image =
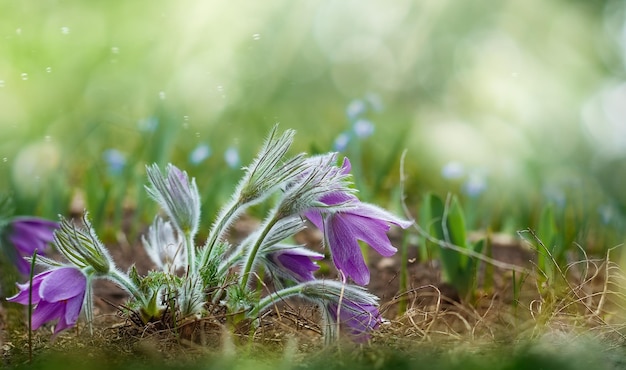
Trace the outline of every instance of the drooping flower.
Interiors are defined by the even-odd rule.
[[[323,255],[302,247],[275,245],[264,257],[265,263],[269,270],[273,273],[296,282],[301,282],[310,281],[315,279],[313,273],[319,269],[319,266],[311,260],[319,260],[323,259]]]
[[[329,212],[322,207],[311,208],[303,214],[324,233],[325,241],[331,252],[333,261],[336,267],[358,284],[365,285],[369,283],[369,271],[362,255],[358,240],[365,242],[383,256],[388,257],[394,254],[397,250],[391,243],[386,233],[390,230],[390,224],[394,224],[403,228],[409,227],[413,222],[402,219],[377,206],[359,201],[357,197],[351,194],[340,192],[335,192],[321,197],[320,202],[328,206],[346,204],[340,210]],[[350,171],[350,163],[346,160],[343,165],[343,172]]]
[[[369,339],[371,331],[377,329],[382,321],[378,308],[378,298],[360,287],[335,281],[323,280],[316,280],[304,283],[300,293],[303,298],[309,299],[318,303],[326,320],[325,332],[329,340],[335,336],[336,323],[349,329],[349,333],[355,341],[362,342]]]
[[[42,255],[47,251],[50,242],[52,242],[54,237],[54,232],[60,225],[56,222],[50,221],[45,219],[33,217],[14,217],[9,224],[7,239],[14,246],[17,257],[15,261],[18,271],[23,274],[28,274],[30,271],[30,263],[23,257],[31,257],[37,250],[37,254]]]
[[[370,332],[378,328],[382,320],[377,306],[369,303],[361,302],[355,302],[347,299],[343,299],[341,305],[334,302],[328,303],[325,307],[332,320],[348,328],[350,334],[356,342],[362,342],[367,341],[370,337]]]
[[[62,331],[75,325],[83,304],[87,283],[87,278],[80,269],[72,267],[60,267],[55,269],[45,271],[33,277],[32,286],[32,303],[35,307],[32,316],[32,330],[36,330],[43,324],[50,321],[58,320],[54,333],[55,335]],[[20,292],[14,296],[6,300],[24,305],[29,305],[29,283],[17,284]]]

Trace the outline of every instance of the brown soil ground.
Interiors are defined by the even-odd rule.
[[[492,339],[507,340],[505,333],[519,322],[537,322],[537,314],[550,304],[550,309],[571,311],[569,301],[580,301],[581,296],[589,298],[580,312],[582,318],[588,318],[596,324],[605,322],[596,315],[588,315],[592,308],[600,310],[603,303],[593,294],[604,287],[606,280],[601,272],[604,267],[602,261],[588,266],[584,275],[574,276],[579,269],[573,269],[567,273],[585,284],[575,285],[564,300],[549,302],[540,299],[534,277],[529,277],[522,286],[521,292],[517,297],[522,303],[513,304],[513,275],[509,269],[493,268],[493,282],[487,285],[479,283],[476,297],[461,300],[453,288],[442,283],[440,271],[436,261],[418,261],[418,247],[409,244],[407,265],[408,273],[407,292],[402,292],[400,286],[401,253],[389,258],[382,258],[372,249],[366,254],[372,278],[367,289],[381,298],[383,316],[392,320],[374,335],[374,339],[385,337],[391,330],[400,345],[403,341],[423,340],[435,335],[445,338],[486,337]],[[244,322],[235,333],[244,337],[254,336],[267,341],[284,341],[285,337],[297,335],[301,346],[320,344],[322,330],[319,325],[316,308],[295,299],[262,316],[261,325],[253,330]],[[124,292],[112,283],[100,280],[94,286],[96,323],[105,342],[131,338],[136,343],[151,343],[148,347],[154,347],[155,340],[162,347],[168,334],[166,328],[139,327],[120,314],[119,308],[127,298]],[[207,345],[223,343],[223,318],[191,321],[179,327],[181,337],[189,343]],[[533,270],[534,252],[514,238],[493,237],[491,258]],[[141,274],[153,267],[140,243],[129,243],[121,237],[118,243],[108,246],[120,269],[127,270],[133,263]],[[296,236],[296,242],[304,244],[316,251],[323,252],[321,234],[317,229],[309,228]],[[243,218],[231,231],[230,237],[234,243],[245,237],[258,225],[258,220]],[[5,356],[12,349],[15,333],[6,333],[6,315],[0,304],[0,340]],[[323,261],[321,271],[329,278],[335,278],[333,263],[328,258]],[[390,237],[394,245],[400,247],[401,234],[399,230],[392,230]],[[521,307],[521,314],[511,312],[515,305]],[[397,315],[401,305],[405,305],[405,314]],[[482,277],[488,264],[480,263]],[[86,332],[81,322],[78,331]],[[533,330],[522,326],[521,330]],[[133,345],[133,351],[140,347]],[[580,288],[578,294],[573,290]]]

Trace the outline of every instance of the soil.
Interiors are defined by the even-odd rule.
[[[510,319],[500,315],[492,319],[487,319],[488,314],[493,316],[496,306],[510,308],[514,299],[525,299],[525,305],[537,298],[537,290],[533,279],[528,279],[520,296],[513,297],[513,275],[510,270],[494,267],[492,284],[479,283],[476,297],[462,299],[452,287],[442,283],[440,269],[436,260],[420,262],[417,245],[408,245],[408,272],[407,291],[403,292],[400,287],[401,253],[385,259],[370,249],[367,253],[367,259],[371,274],[368,290],[380,298],[382,314],[393,324],[382,327],[374,336],[385,336],[388,330],[393,330],[396,337],[412,340],[416,337],[424,338],[433,333],[446,333],[459,336],[468,334],[473,337],[478,335],[477,328],[482,325],[481,331],[492,338],[495,334],[491,324],[497,322],[506,327],[512,325]],[[308,341],[301,338],[310,338],[310,343],[320,343],[321,333],[316,308],[308,304],[296,300],[280,305],[279,309],[268,312],[262,318],[261,325],[253,331],[244,321],[236,332],[243,337],[251,334],[264,340],[279,341],[290,335],[298,335],[300,346],[306,346]],[[121,289],[108,281],[98,280],[94,285],[95,303],[94,312],[98,326],[116,338],[126,337],[145,338],[147,332],[157,335],[165,335],[162,327],[151,331],[134,325],[121,315],[119,309],[128,297]],[[497,235],[492,238],[492,259],[532,270],[534,253],[517,239]],[[120,269],[126,271],[133,263],[141,275],[152,268],[152,264],[139,241],[130,244],[121,236],[118,241],[107,246]],[[221,341],[221,320],[202,319],[180,326],[182,336],[191,343],[204,344]],[[247,236],[259,225],[259,220],[244,217],[231,229],[229,238],[235,243]],[[311,227],[296,235],[295,241],[323,253],[321,232]],[[331,260],[327,257],[321,262],[320,277],[336,278]],[[390,239],[395,246],[401,246],[401,230],[391,229]],[[6,338],[6,315],[0,304],[0,329]],[[400,305],[405,305],[405,315],[398,315]],[[486,263],[480,263],[481,274],[484,278]],[[206,336],[209,331],[214,336]],[[0,335],[0,347],[3,339]],[[449,314],[445,320],[440,319]]]

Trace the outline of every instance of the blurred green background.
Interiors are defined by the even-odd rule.
[[[293,151],[323,152],[339,148],[353,160],[357,185],[366,199],[399,210],[399,157],[406,148],[407,202],[415,214],[425,191],[460,193],[473,227],[509,232],[535,225],[542,206],[553,203],[558,209],[565,238],[604,249],[623,242],[626,168],[626,83],[626,2],[615,0],[391,1],[160,1],[2,0],[0,4],[0,189],[14,195],[18,213],[50,217],[71,212],[71,200],[81,198],[98,226],[118,227],[127,216],[137,228],[151,220],[156,209],[143,191],[145,164],[172,162],[196,177],[205,203],[203,219],[207,229],[213,212],[228,196],[244,165],[252,159],[270,128],[279,121],[281,129],[293,128],[298,131]]]

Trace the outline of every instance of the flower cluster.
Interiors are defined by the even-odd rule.
[[[53,241],[65,260],[60,262],[43,257],[35,259],[46,271],[34,276],[31,284],[18,284],[19,293],[8,301],[34,306],[33,330],[50,321],[58,321],[55,333],[74,325],[82,309],[90,323],[92,318],[92,282],[97,279],[112,280],[130,295],[128,306],[145,323],[161,320],[166,310],[183,319],[207,316],[212,306],[220,305],[235,317],[255,318],[272,307],[276,300],[296,296],[318,304],[325,322],[325,333],[328,340],[335,338],[342,327],[357,341],[368,340],[370,331],[378,327],[381,321],[377,298],[358,285],[368,284],[370,276],[358,243],[362,240],[385,257],[397,252],[386,235],[392,225],[406,228],[412,223],[374,205],[362,202],[356,197],[350,174],[350,162],[346,158],[340,166],[336,153],[307,157],[304,153],[285,159],[295,134],[291,129],[279,135],[275,127],[237,186],[231,199],[216,216],[205,242],[197,246],[195,241],[200,225],[200,199],[195,180],[170,163],[163,172],[155,165],[148,166],[148,194],[161,205],[167,220],[157,216],[141,242],[156,268],[141,277],[133,267],[128,273],[118,270],[106,247],[100,242],[87,217],[79,225],[64,219],[53,236],[33,233],[19,235],[40,236],[36,241]],[[321,230],[335,267],[345,279],[341,282],[316,278],[317,263],[324,255],[289,242],[295,234],[307,227],[307,219]],[[235,246],[226,240],[227,231],[249,207],[270,200],[274,201],[273,207],[258,229]],[[250,283],[264,274],[273,278],[275,291],[263,296],[258,284]],[[18,241],[31,247],[36,244],[22,236]]]

